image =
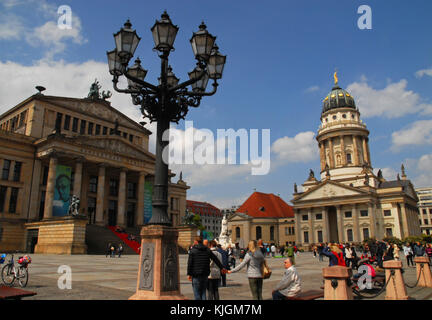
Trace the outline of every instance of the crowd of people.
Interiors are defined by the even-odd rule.
[[[323,261],[324,257],[329,258],[329,266],[338,265],[350,267],[353,269],[357,269],[360,261],[367,260],[369,264],[372,264],[379,268],[383,269],[383,262],[389,260],[401,260],[402,256],[404,256],[408,267],[414,267],[413,257],[427,256],[431,261],[432,257],[432,244],[423,244],[419,242],[411,243],[405,243],[401,246],[395,243],[388,243],[390,242],[376,240],[368,243],[358,244],[357,245],[346,243],[323,243],[312,245],[312,249],[314,257],[318,257],[319,261]]]
[[[237,244],[233,247],[230,245],[224,248],[214,240],[208,241],[197,235],[193,244],[189,249],[188,253],[187,274],[189,281],[191,281],[195,300],[219,300],[220,298],[218,290],[220,286],[226,286],[226,274],[236,273],[246,267],[246,273],[253,300],[263,300],[262,292],[264,276],[264,266],[268,267],[266,261],[266,256],[275,256],[276,250],[274,245],[267,247],[263,244],[262,239],[257,241],[253,240],[248,243],[248,247],[243,249]],[[301,280],[294,266],[295,262],[294,256],[296,253],[293,246],[289,246],[287,253],[288,257],[284,262],[285,271],[281,280],[271,293],[274,300],[286,299],[287,297],[294,296],[300,292],[301,288]],[[236,265],[237,258],[240,263]]]

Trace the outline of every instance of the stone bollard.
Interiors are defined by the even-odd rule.
[[[416,264],[416,279],[419,279],[417,286],[421,287],[425,287],[432,288],[432,277],[430,267],[430,261],[428,257],[417,257],[413,260]]]
[[[352,269],[347,267],[340,266],[324,267],[322,273],[325,281],[324,288],[324,300],[353,300],[352,288],[347,282],[350,281],[352,274]]]
[[[385,271],[386,284],[388,282],[386,289],[386,293],[385,300],[407,300],[408,297],[404,281],[401,270],[402,268],[402,261],[391,260],[389,261],[385,261],[383,264]],[[392,278],[389,280],[390,276]]]

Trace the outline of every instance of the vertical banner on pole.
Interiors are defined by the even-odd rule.
[[[67,166],[57,165],[56,172],[55,186],[54,190],[53,211],[53,216],[67,216],[68,212],[70,200],[71,180],[71,174],[72,168]]]
[[[149,182],[145,182],[144,191],[144,224],[147,224],[150,219],[151,219],[152,215],[152,203],[153,189],[153,185],[152,183],[148,181]]]

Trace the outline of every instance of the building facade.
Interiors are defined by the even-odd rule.
[[[407,178],[403,165],[401,169],[402,173],[393,181],[385,181],[380,170],[374,175],[369,147],[369,132],[366,126],[360,119],[360,113],[355,104],[354,98],[346,91],[339,87],[335,81],[335,85],[324,100],[317,137],[320,154],[320,177],[316,178],[314,172],[310,170],[309,177],[304,183],[302,192],[299,192],[295,184],[292,202],[294,206],[298,243],[307,246],[313,243],[324,242],[360,242],[368,238],[374,238],[381,239],[387,236],[402,238],[420,233],[417,205],[418,199],[413,186]]]
[[[259,192],[255,192],[228,218],[228,229],[231,233],[231,239],[232,243],[238,243],[241,248],[247,247],[249,241],[262,239],[266,244],[274,243],[278,245],[285,245],[289,243],[296,243],[295,233],[294,212],[292,206],[289,205],[278,196]]]
[[[206,202],[202,202],[190,200],[187,200],[187,210],[192,213],[200,215],[202,224],[205,229],[213,234],[214,237],[217,238],[221,231],[221,225],[223,217],[222,212],[218,208],[211,204]]]
[[[0,183],[0,247],[4,250],[23,250],[28,249],[30,235],[37,238],[38,226],[34,222],[61,219],[69,215],[68,211],[72,195],[79,197],[79,214],[87,217],[87,223],[105,226],[139,227],[146,223],[151,216],[151,202],[154,177],[155,157],[148,149],[150,131],[126,116],[111,106],[110,102],[97,97],[83,99],[47,96],[39,92],[20,103],[0,116],[0,167],[2,171]],[[169,214],[174,226],[179,225],[186,208],[186,192],[189,187],[181,179],[176,183],[169,183]]]
[[[419,199],[418,205],[419,213],[419,217],[418,215],[421,230],[423,234],[430,235],[432,234],[432,187],[428,187],[426,188],[416,188],[415,190]]]

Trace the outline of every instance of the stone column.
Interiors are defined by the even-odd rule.
[[[323,228],[323,241],[325,242],[329,242],[329,236],[328,238],[329,230],[328,219],[327,215],[327,211],[325,207],[323,207],[322,210]]]
[[[144,202],[145,182],[146,172],[141,171],[140,173],[139,171],[139,179],[137,191],[138,192],[137,199],[137,209],[136,226],[140,226],[144,225]]]
[[[370,238],[376,237],[375,212],[375,204],[373,203],[369,203],[368,205],[368,209],[370,225]]]
[[[347,164],[345,150],[344,137],[342,134],[340,137],[341,159],[341,163],[343,167],[344,166]]]
[[[119,183],[118,204],[117,221],[117,225],[124,227],[126,226],[125,220],[126,202],[126,196],[127,174],[127,169],[121,169]]]
[[[321,171],[324,171],[325,167],[326,159],[324,143],[324,142],[325,141],[321,142],[319,148],[320,146],[320,159]]]
[[[337,211],[337,218],[338,236],[339,242],[343,242],[344,240],[343,220],[341,206],[338,206],[336,207]]]
[[[363,157],[364,162],[366,162],[370,165],[368,157],[368,150],[367,146],[366,137],[362,137],[363,151]]]
[[[99,170],[97,188],[96,212],[96,224],[101,225],[105,225],[105,223],[103,219],[104,208],[105,190],[105,182],[106,168],[104,164],[103,164],[99,166]]]
[[[43,219],[48,219],[52,218],[53,214],[53,210],[54,190],[55,186],[56,170],[58,162],[57,156],[54,154],[50,156],[49,167],[47,182],[46,195],[45,200],[44,215]]]
[[[309,236],[309,244],[314,244],[315,242],[315,230],[314,230],[312,210],[310,208],[308,211],[308,215],[309,231],[310,235]]]
[[[29,217],[30,221],[37,220],[38,220],[39,217],[39,213],[37,209],[39,204],[39,195],[41,178],[42,164],[41,160],[35,158],[34,163],[34,168],[33,177],[30,196],[29,197]]]
[[[75,195],[79,198],[81,198],[81,197],[82,176],[83,160],[84,159],[76,159],[75,169],[74,176],[73,195]]]
[[[359,221],[358,215],[357,206],[356,204],[353,204],[352,208],[353,226],[353,238],[354,242],[361,242],[360,236]]]
[[[354,135],[352,136],[353,142],[353,146],[354,158],[353,156],[354,165],[359,166],[361,164],[361,160],[359,156],[359,153],[357,141],[357,137]]]
[[[300,214],[300,210],[298,209],[296,209],[295,212],[295,227],[296,241],[296,245],[298,246],[302,244],[302,238],[300,224],[301,218]]]
[[[334,154],[333,143],[332,138],[330,138],[328,139],[329,143],[329,150],[330,162],[329,167],[331,168],[335,168],[335,163]]]
[[[400,205],[401,209],[401,213],[402,227],[403,228],[402,232],[402,236],[405,237],[409,236],[410,235],[409,232],[408,222],[407,211],[404,203],[401,203]]]

